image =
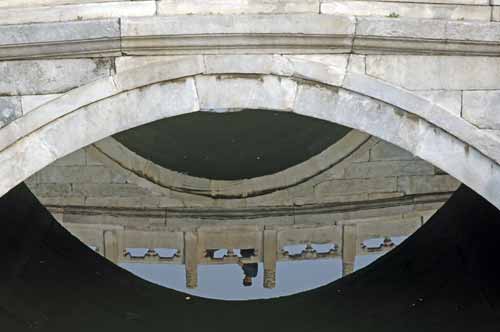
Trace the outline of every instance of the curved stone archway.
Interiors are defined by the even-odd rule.
[[[331,146],[317,155],[303,162],[276,173],[252,178],[237,180],[217,180],[192,176],[168,169],[142,157],[129,149],[116,140],[110,137],[101,141],[94,143],[96,150],[116,166],[152,182],[160,187],[170,190],[186,193],[225,199],[232,198],[240,198],[257,196],[288,188],[302,183],[331,168],[349,156],[369,139],[370,135],[357,131],[350,131],[349,133]]]
[[[500,142],[469,123],[427,100],[410,92],[359,73],[347,72],[345,68],[333,68],[317,62],[282,56],[234,56],[198,56],[177,58],[173,61],[155,63],[113,75],[73,90],[39,107],[0,130],[0,172],[1,176],[0,195],[5,193],[34,173],[67,154],[121,131],[167,117],[201,110],[208,111],[223,109],[266,109],[292,112],[341,124],[381,138],[404,149],[442,169],[476,191],[500,208]]]

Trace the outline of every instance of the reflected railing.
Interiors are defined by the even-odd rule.
[[[198,267],[208,265],[239,265],[249,275],[256,272],[247,271],[252,266],[257,270],[257,264],[263,264],[263,287],[270,289],[276,287],[276,271],[278,262],[290,262],[341,259],[343,276],[353,272],[357,257],[365,255],[383,254],[391,250],[424,223],[424,217],[407,218],[403,217],[391,217],[340,221],[336,221],[329,224],[269,224],[258,219],[249,220],[243,225],[214,224],[193,227],[189,225],[173,228],[157,225],[149,229],[138,229],[138,225],[64,223],[65,227],[82,241],[107,259],[117,264],[184,264],[186,288],[196,288],[198,284]]]

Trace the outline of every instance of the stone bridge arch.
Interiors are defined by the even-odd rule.
[[[0,129],[0,196],[21,182],[59,158],[121,131],[164,118],[196,111],[231,111],[241,109],[263,109],[290,112],[333,122],[356,129],[394,144],[435,165],[476,191],[496,206],[500,208],[500,141],[430,101],[411,92],[384,82],[357,71],[334,67],[302,58],[276,55],[207,55],[179,57],[169,61],[160,61],[112,75],[72,90],[57,98],[44,104]]]

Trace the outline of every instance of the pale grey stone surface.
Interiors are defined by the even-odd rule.
[[[498,21],[496,22],[500,21],[500,5],[498,6],[493,7],[492,12],[492,20],[494,21]]]
[[[376,161],[385,160],[412,160],[415,158],[412,154],[407,151],[400,148],[394,145],[386,143],[382,141],[376,144],[370,151],[370,160]]]
[[[500,129],[500,91],[464,91],[463,96],[463,111],[462,115],[464,119],[483,129]]]
[[[0,45],[21,44],[27,44],[49,42],[67,42],[75,40],[88,40],[106,38],[120,38],[120,27],[117,19],[108,19],[106,20],[76,21],[74,22],[48,23],[9,25],[4,25],[0,26]]]
[[[368,17],[359,17],[356,32],[356,36],[370,36],[407,38],[436,39],[440,39],[445,36],[446,28],[446,21],[439,20],[390,18]]]
[[[0,95],[27,95],[50,94],[59,93],[67,91],[88,83],[99,78],[110,75],[111,65],[111,61],[107,59],[63,59],[59,60],[37,60],[15,61],[0,62],[0,91]]]
[[[430,101],[442,107],[457,116],[461,116],[462,102],[462,91],[437,90],[433,91],[418,91],[417,94]]]
[[[345,170],[344,177],[348,179],[362,179],[380,177],[386,177],[406,175],[434,175],[434,167],[428,163],[419,160],[401,161],[378,161],[358,163],[353,164],[352,166]]]
[[[16,119],[22,115],[22,109],[20,99],[19,97],[0,97],[0,128],[8,124]]]
[[[197,0],[163,0],[158,3],[158,11],[159,15],[203,14],[257,14],[264,13],[268,14],[285,13],[319,13],[319,0],[276,0],[272,1],[266,0],[219,0],[215,1]]]
[[[152,16],[156,14],[156,6],[155,1],[116,1],[118,2],[98,3],[87,3],[69,4],[55,6],[5,9],[0,8],[0,24],[15,24],[26,23],[49,22],[76,21],[101,19],[105,18],[142,16]]]
[[[102,3],[106,2],[125,1],[131,1],[129,0],[6,0],[0,2],[0,8],[17,7],[29,7],[48,6],[64,4],[92,3]]]
[[[389,178],[357,179],[345,180],[333,180],[322,183],[315,187],[315,193],[318,197],[336,195],[341,195],[363,193],[368,192],[391,192],[396,191],[397,183],[396,178]]]
[[[283,110],[292,110],[296,91],[296,83],[292,80],[285,78],[280,79],[274,76],[263,75],[258,79],[251,77],[228,75],[230,76],[202,76],[196,77],[196,84],[200,101],[200,107],[205,110],[230,109],[237,108]]]
[[[398,17],[426,18],[433,19],[446,19],[455,20],[459,19],[472,20],[479,20],[490,21],[490,8],[487,6],[472,6],[456,4],[399,3],[395,2],[369,1],[327,0],[322,2],[321,7],[321,13],[342,15],[365,16],[388,16],[392,14]]]
[[[61,94],[51,94],[47,95],[29,95],[23,96],[21,97],[21,101],[23,109],[23,114],[26,114],[30,112],[40,106],[61,96]]]
[[[148,18],[122,18],[122,37],[147,36],[160,36],[165,35],[176,36],[203,34],[218,34],[229,33],[233,34],[250,33],[264,34],[281,33],[290,34],[295,33],[329,35],[336,34],[352,35],[354,31],[354,19],[346,16],[306,15],[300,14],[296,15],[214,15],[199,15],[171,16]]]
[[[398,178],[398,190],[403,192],[408,195],[413,194],[420,194],[428,192],[431,190],[434,192],[450,192],[455,191],[458,187],[460,183],[449,175],[437,175],[433,176],[403,176]]]
[[[433,56],[404,55],[370,55],[366,57],[367,74],[410,90],[469,90],[492,89],[500,89],[500,58],[490,57]]]

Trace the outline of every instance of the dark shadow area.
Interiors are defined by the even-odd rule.
[[[351,129],[325,121],[286,112],[254,110],[225,113],[197,112],[160,120],[112,136],[132,151],[145,158],[163,167],[193,176],[221,180],[233,180],[256,177],[275,173],[305,161],[329,147],[348,133]]]
[[[188,301],[184,294],[147,283],[105,260],[88,248],[59,225],[23,184],[0,199],[0,244],[3,255],[3,264],[0,270],[0,326],[2,331],[231,331],[489,331],[497,331],[500,325],[500,265],[497,261],[498,237],[500,233],[500,212],[494,207],[465,186],[461,187],[435,216],[405,242],[370,266],[334,283],[308,292],[286,297],[259,301],[227,302],[191,297]]]

